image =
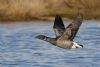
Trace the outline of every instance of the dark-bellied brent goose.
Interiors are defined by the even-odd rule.
[[[72,23],[70,23],[65,29],[65,27],[62,20],[61,16],[57,15],[56,15],[53,27],[56,37],[54,38],[48,37],[44,35],[39,35],[35,37],[38,39],[43,40],[48,42],[56,46],[63,48],[70,48],[68,49],[73,48],[83,48],[83,45],[81,45],[73,41],[73,40],[75,37],[78,31],[80,26],[81,26],[83,19],[83,17],[79,14],[77,14]]]

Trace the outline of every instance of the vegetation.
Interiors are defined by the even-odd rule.
[[[83,14],[84,18],[87,19],[100,19],[100,0],[0,0],[0,20],[3,21],[14,21],[18,20],[16,21],[27,20],[52,20],[55,15],[58,14],[68,19],[68,18],[70,19],[74,17],[76,13],[77,15],[78,11]]]

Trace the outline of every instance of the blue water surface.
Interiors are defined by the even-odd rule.
[[[43,34],[47,36],[54,37],[56,37],[55,36],[54,32],[52,28],[53,24],[53,22],[45,21],[39,21],[20,23],[22,22],[7,24],[0,24],[0,67],[100,67],[100,21],[96,21],[90,20],[92,21],[83,21],[83,23],[79,30],[79,31],[75,39],[75,41],[79,43],[84,45],[84,48],[72,49],[65,49],[54,46],[51,44],[47,42],[42,41],[37,39],[35,39],[35,35],[36,36],[40,34]],[[69,21],[64,21],[66,27],[69,23]]]

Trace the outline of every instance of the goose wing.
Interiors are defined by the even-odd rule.
[[[64,32],[65,30],[65,26],[64,26],[62,18],[58,15],[56,15],[53,27],[56,37],[60,37]]]
[[[65,40],[69,40],[73,41],[73,40],[77,33],[81,24],[82,24],[82,16],[81,15],[77,15],[75,19],[74,19],[72,23],[67,26],[65,31],[61,37],[58,39]]]

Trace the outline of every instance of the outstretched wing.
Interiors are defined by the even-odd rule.
[[[78,15],[77,16],[72,23],[67,26],[65,31],[61,37],[59,39],[65,40],[69,40],[73,41],[73,40],[77,33],[81,24],[82,24],[82,19],[83,19],[81,15],[80,14]]]
[[[60,37],[64,32],[65,31],[65,27],[63,23],[62,18],[58,15],[56,15],[53,27],[56,37]]]

